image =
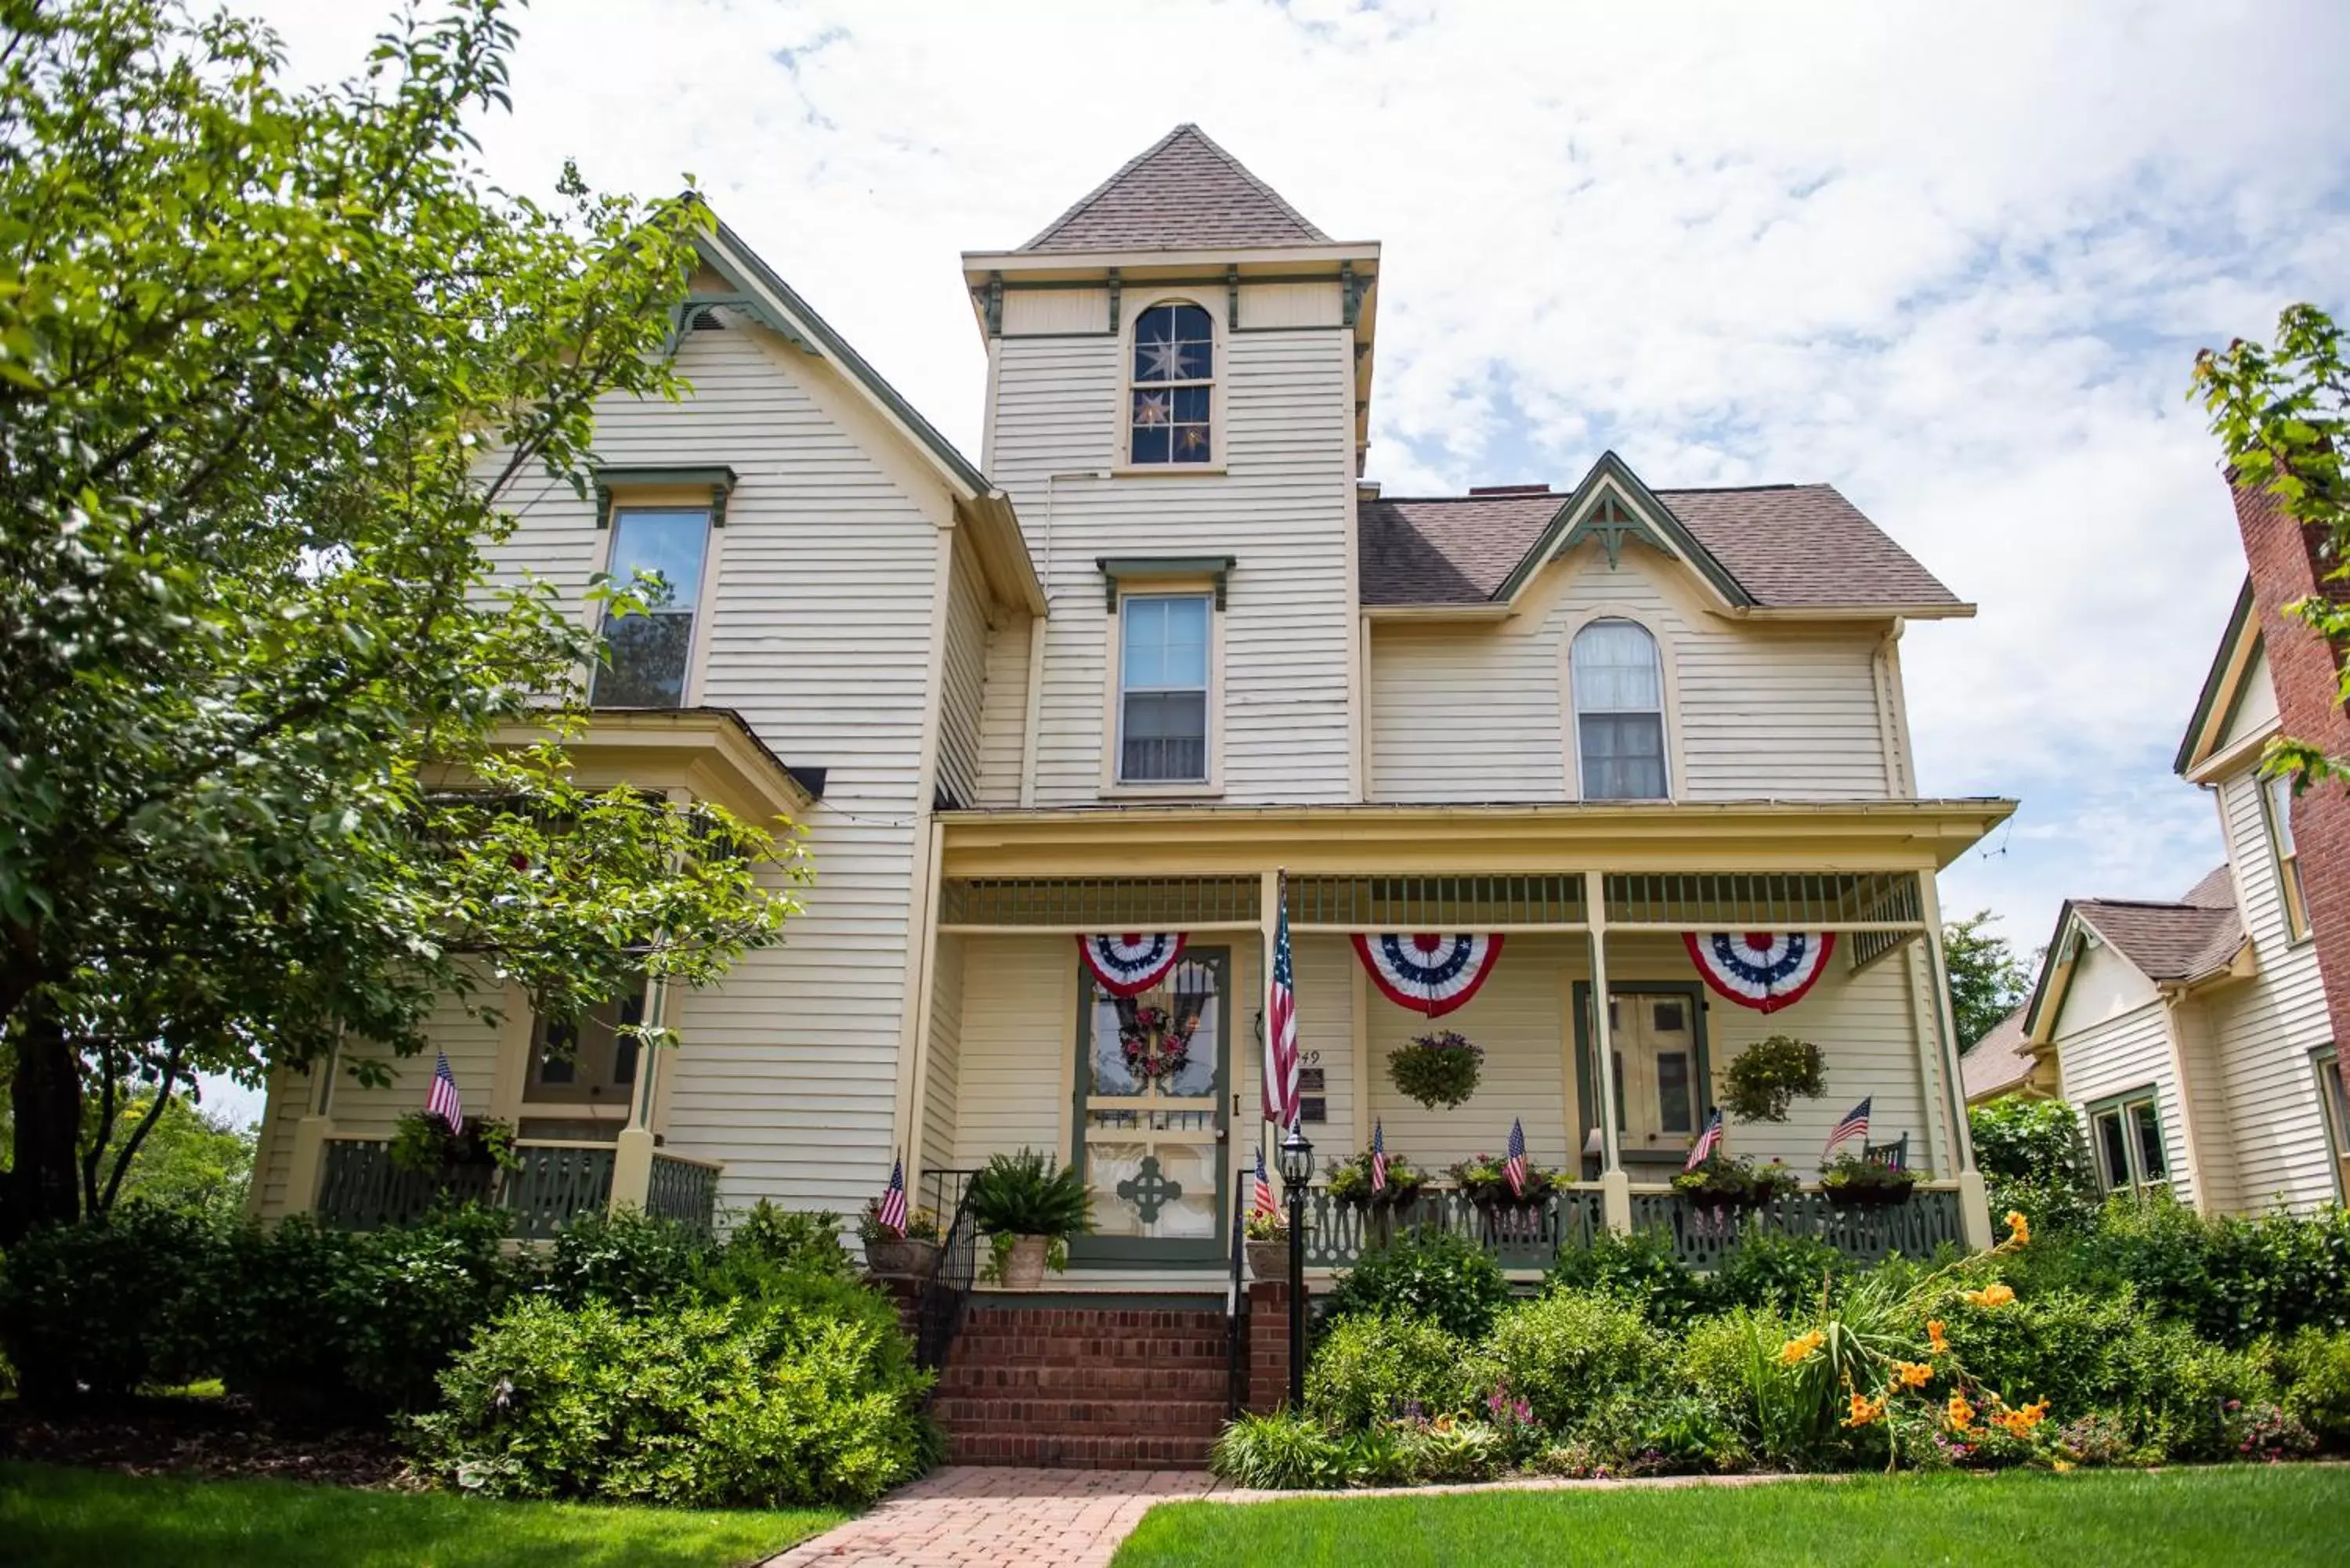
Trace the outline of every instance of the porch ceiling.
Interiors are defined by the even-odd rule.
[[[1294,873],[1336,875],[1607,872],[1704,872],[1939,870],[2014,812],[2012,799],[1801,803],[1778,801],[1271,807],[1151,805],[943,813],[943,875],[950,877],[1234,875],[1284,867]]]

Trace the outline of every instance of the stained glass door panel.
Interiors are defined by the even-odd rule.
[[[1133,998],[1117,998],[1087,975],[1079,1076],[1080,1158],[1094,1195],[1094,1233],[1076,1245],[1076,1256],[1130,1260],[1222,1256],[1224,1247],[1223,1147],[1229,1035],[1229,954],[1220,950],[1191,950],[1162,982]]]

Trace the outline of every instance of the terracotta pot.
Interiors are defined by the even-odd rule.
[[[898,1240],[868,1240],[864,1244],[869,1272],[878,1277],[924,1279],[931,1272],[939,1250],[939,1243],[911,1238]]]
[[[1040,1236],[1017,1236],[1003,1261],[1001,1282],[1004,1289],[1027,1291],[1040,1288],[1044,1281],[1048,1238]]]
[[[1269,1241],[1247,1241],[1244,1244],[1250,1273],[1255,1279],[1268,1281],[1285,1281],[1289,1275],[1289,1243],[1286,1238]]]

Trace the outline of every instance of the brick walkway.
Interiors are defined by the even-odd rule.
[[[1206,1495],[1216,1483],[1205,1472],[1082,1470],[958,1466],[945,1468],[889,1495],[875,1511],[770,1560],[765,1568],[1101,1568],[1149,1508],[1161,1501]]]

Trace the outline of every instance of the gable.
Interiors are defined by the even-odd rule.
[[[2251,657],[2240,681],[2219,742],[2223,750],[2263,739],[2278,726],[2280,712],[2263,641],[2255,636]]]
[[[2160,998],[2158,986],[2110,944],[2091,935],[2082,941],[2054,1006],[2043,1038],[2060,1040],[2064,1036],[2129,1012]]]
[[[2247,575],[2237,596],[2174,760],[2174,772],[2198,781],[2209,763],[2249,738],[2245,723],[2262,703],[2272,717],[2276,702],[2255,618],[2251,581]]]

